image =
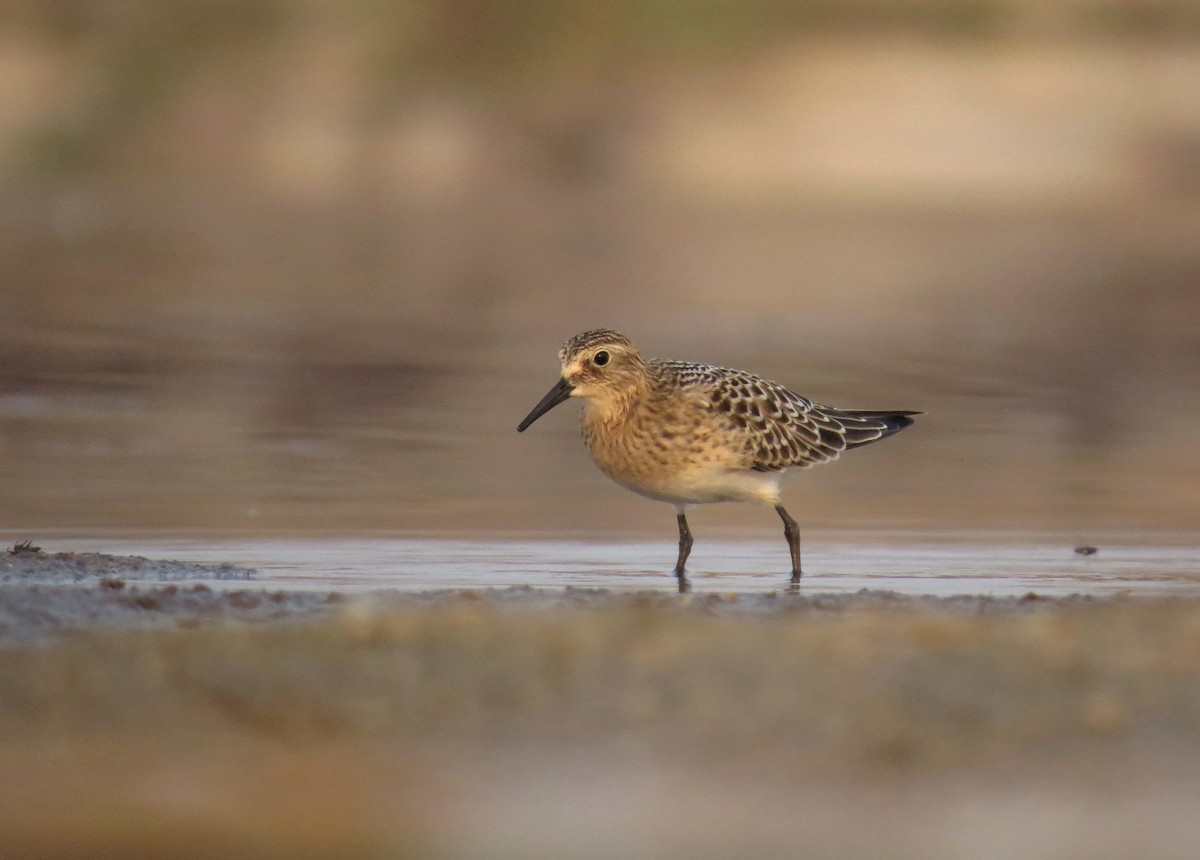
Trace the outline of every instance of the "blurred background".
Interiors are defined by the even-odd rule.
[[[593,469],[578,441],[576,405],[564,405],[518,437],[514,426],[558,377],[556,350],[570,334],[600,325],[624,331],[649,355],[743,366],[836,406],[926,410],[914,430],[785,483],[787,505],[805,525],[957,529],[1069,529],[1084,537],[1200,523],[1200,6],[1190,0],[620,0],[600,4],[521,0],[3,0],[0,4],[0,525],[6,528],[425,530],[469,533],[641,531],[673,535],[670,510],[626,494]],[[742,505],[697,511],[693,529],[777,530],[775,517]]]

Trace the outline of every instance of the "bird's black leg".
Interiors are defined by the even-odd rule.
[[[678,588],[681,593],[690,591],[690,585],[685,574],[685,564],[693,544],[693,540],[684,513],[679,511],[677,518],[679,533],[679,551],[678,558],[674,573],[678,580]]]
[[[800,534],[798,524],[787,512],[781,504],[774,507],[784,522],[784,535],[788,542],[792,565],[791,583],[796,585],[800,582],[802,574],[800,563]]]

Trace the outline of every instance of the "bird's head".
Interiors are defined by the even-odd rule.
[[[582,397],[593,405],[605,410],[615,408],[629,399],[637,390],[646,372],[645,364],[633,343],[625,336],[608,329],[596,329],[584,332],[569,339],[560,350],[561,378],[518,427],[518,431],[523,431],[539,417],[570,397]]]

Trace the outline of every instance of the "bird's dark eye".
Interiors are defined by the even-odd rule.
[[[594,355],[593,360],[594,365],[602,367],[606,365],[609,361],[610,357],[608,352],[601,350]]]

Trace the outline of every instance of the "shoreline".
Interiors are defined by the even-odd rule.
[[[1200,746],[1200,598],[919,596],[875,590],[845,593],[619,591],[587,588],[448,589],[418,592],[277,591],[251,577],[207,583],[115,577],[112,557],[73,570],[80,582],[0,582],[0,760],[8,777],[0,788],[0,829],[13,856],[304,858],[645,856],[682,857],[879,856],[950,860],[981,844],[1010,846],[1006,856],[1185,857],[1198,846],[1188,768]],[[183,570],[139,562],[130,570],[172,575]]]
[[[869,612],[927,613],[931,615],[990,616],[1129,601],[1179,600],[1184,598],[1076,594],[1047,596],[1032,590],[1022,595],[957,594],[907,594],[888,589],[864,588],[854,591],[821,591],[819,582],[810,589],[766,588],[757,591],[721,590],[716,579],[701,580],[715,589],[680,595],[671,590],[614,589],[567,586],[553,588],[528,586],[454,587],[414,590],[272,587],[274,583],[259,580],[255,569],[228,563],[211,564],[89,552],[45,552],[29,547],[0,556],[0,646],[92,630],[191,628],[207,623],[301,621],[353,607],[355,611],[433,611],[473,603],[499,610],[531,612],[637,610],[722,617],[768,618],[806,614],[833,616]]]

